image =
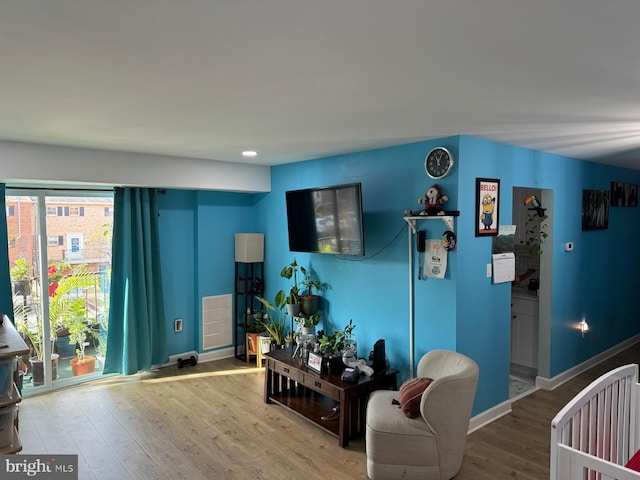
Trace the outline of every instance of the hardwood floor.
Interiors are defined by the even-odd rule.
[[[266,405],[262,400],[264,371],[234,359],[227,359],[183,368],[172,367],[129,377],[114,377],[26,399],[20,405],[20,435],[24,453],[78,454],[80,479],[238,479],[366,479],[365,438],[354,439],[345,450],[338,446],[337,439],[277,405]],[[545,479],[549,477],[549,451],[550,421],[565,403],[593,379],[617,366],[640,361],[640,343],[567,382],[551,392],[540,390],[514,403],[512,413],[469,435],[463,466],[455,480]]]

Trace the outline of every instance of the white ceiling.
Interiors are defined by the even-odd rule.
[[[640,169],[640,1],[634,0],[185,0],[0,0],[0,139],[256,163],[272,165],[456,134],[465,134],[583,159]],[[244,160],[239,153],[246,148],[259,151],[258,159]]]

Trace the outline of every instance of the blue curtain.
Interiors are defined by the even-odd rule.
[[[141,188],[116,188],[114,199],[114,216],[112,258],[112,272],[108,332],[108,343],[103,373],[132,374],[142,370],[148,370],[153,365],[164,363],[168,360],[160,265],[160,259],[157,222],[158,212],[154,190]]]
[[[6,214],[5,191],[6,189],[5,184],[0,184],[0,244],[4,244],[6,247],[0,249],[0,312],[6,314],[9,318],[13,319],[13,310],[12,291],[11,287],[9,258],[8,247],[8,235]]]

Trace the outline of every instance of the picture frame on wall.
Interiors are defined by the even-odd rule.
[[[609,205],[609,190],[585,190],[582,191],[582,230],[593,230],[608,229]]]
[[[638,185],[629,183],[619,182],[611,182],[610,187],[610,207],[638,207]]]
[[[500,198],[500,179],[476,178],[476,222],[475,237],[490,236],[497,236],[499,228]]]

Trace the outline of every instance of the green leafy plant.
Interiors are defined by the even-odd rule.
[[[31,267],[28,263],[25,258],[18,258],[13,266],[10,270],[10,277],[12,281],[21,281],[26,280],[30,277]]]
[[[256,299],[262,303],[266,308],[266,318],[262,323],[267,331],[274,339],[279,346],[284,342],[284,332],[286,323],[282,307],[277,307],[262,297],[256,297]]]
[[[325,291],[331,287],[327,282],[322,282],[315,278],[313,278],[311,271],[306,271],[305,276],[301,283],[306,289],[305,295],[314,295],[313,290],[314,289],[319,293]]]
[[[299,303],[299,299],[300,291],[298,280],[298,272],[302,275],[306,275],[306,269],[298,264],[295,258],[290,264],[283,267],[280,273],[280,276],[289,280],[293,278],[293,284],[285,298],[287,304],[294,304]]]
[[[526,229],[526,239],[525,244],[530,250],[532,254],[540,256],[544,253],[542,247],[546,241],[548,235],[545,230],[549,225],[545,222],[548,218],[547,214],[541,215],[535,212],[529,212],[525,227]]]
[[[57,333],[68,330],[78,319],[87,320],[86,307],[86,298],[79,293],[82,288],[92,286],[95,280],[93,274],[88,270],[86,265],[77,265],[65,275],[59,277],[55,291],[49,290],[49,314],[51,341],[55,340]],[[17,330],[30,341],[34,354],[41,361],[43,357],[43,321],[44,317],[41,310],[41,302],[36,300],[30,305],[25,305],[21,302],[14,299],[14,315]]]
[[[317,313],[310,315],[301,315],[298,317],[298,322],[302,323],[303,327],[308,328],[314,327],[318,325],[320,320],[320,315]]]
[[[85,349],[90,343],[86,338],[91,337],[96,338],[99,333],[91,328],[91,324],[86,320],[86,316],[77,313],[68,319],[67,320],[67,327],[69,331],[69,344],[77,344],[79,348],[76,349],[76,353],[78,358],[79,363],[85,362]]]
[[[320,344],[322,351],[329,356],[340,354],[346,345],[346,341],[351,337],[356,326],[353,324],[353,320],[351,319],[344,329],[336,330],[332,335],[327,335],[323,332],[318,332],[318,341]]]

